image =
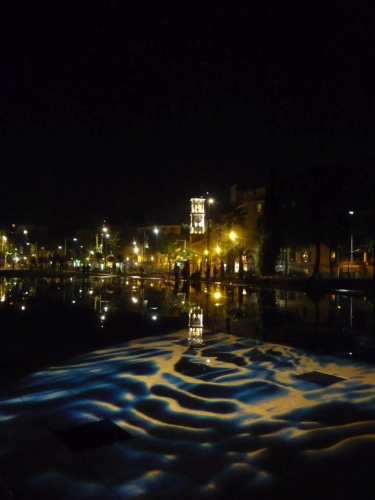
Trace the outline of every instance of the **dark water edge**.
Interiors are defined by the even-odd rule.
[[[239,279],[237,275],[232,276],[226,276],[223,284],[233,283],[237,285],[263,287],[262,286],[297,290],[314,291],[323,293],[327,293],[342,290],[358,293],[375,294],[375,279],[369,278],[326,278],[300,277],[296,278],[279,276],[262,277],[254,276],[253,277],[247,276],[243,279]],[[84,275],[81,270],[65,270],[61,271],[43,270],[6,270],[2,269],[0,272],[0,277],[35,278],[66,278],[71,277],[78,278],[82,277],[91,278],[106,276],[115,278],[115,274],[100,272],[90,272],[89,275]],[[143,275],[144,278],[155,276],[167,279],[168,272],[161,275]],[[128,274],[127,277],[131,278],[133,274]]]
[[[68,309],[64,304],[51,304],[41,310],[35,308],[26,315],[16,311],[9,311],[0,315],[0,340],[1,344],[0,359],[0,379],[15,379],[23,376],[27,373],[61,364],[67,359],[80,355],[137,339],[171,333],[187,325],[185,320],[179,317],[173,317],[159,318],[157,323],[139,313],[119,313],[109,317],[103,324],[89,311],[83,308]]]
[[[203,287],[201,293],[195,295],[205,309],[205,328],[263,341],[276,343],[310,351],[316,354],[342,356],[375,364],[375,339],[374,322],[367,319],[367,326],[349,327],[347,323],[340,324],[335,317],[335,303],[327,305],[326,294],[339,291],[342,296],[360,300],[361,295],[372,296],[361,288],[355,289],[351,282],[358,286],[361,280],[334,280],[340,287],[328,290],[325,283],[316,283],[297,280],[283,280],[265,279],[246,285],[248,297],[252,294],[257,296],[257,304],[243,303],[242,286],[235,282],[211,285],[212,289],[221,286],[228,302],[225,312],[220,315],[216,313],[213,302],[207,302],[209,295]],[[17,308],[1,309],[0,320],[0,375],[9,374],[13,371],[41,369],[62,362],[66,358],[144,337],[157,336],[182,330],[187,335],[180,340],[185,341],[188,335],[188,310],[175,309],[176,314],[160,315],[157,321],[152,321],[151,316],[135,310],[118,308],[115,312],[108,315],[105,322],[100,322],[97,315],[85,305],[71,307],[67,304],[51,300],[46,293],[41,300],[36,300],[26,313]],[[293,309],[291,300],[285,308],[276,305],[275,291],[286,298],[289,291],[296,290],[304,294],[315,317],[312,322],[306,323]],[[82,273],[76,272],[71,275],[67,272],[18,271],[14,272],[6,271],[7,278],[82,278]],[[350,302],[347,298],[342,310],[348,316]],[[329,308],[330,312],[325,312],[329,321],[321,320],[325,309]],[[100,278],[106,275],[94,275],[89,278]],[[230,301],[228,289],[233,294]],[[115,276],[109,276],[113,280],[117,281]]]
[[[170,333],[182,327],[183,322],[181,318],[167,318],[159,320],[157,324],[137,313],[131,314],[120,314],[115,317],[109,318],[103,329],[95,317],[80,309],[70,310],[68,314],[64,305],[55,305],[43,310],[43,320],[37,310],[33,311],[26,316],[17,313],[3,314],[0,320],[1,337],[0,372],[3,367],[7,368],[11,362],[20,361],[25,364],[31,369],[38,369],[58,363],[69,357],[82,354],[88,351],[100,349],[139,338]]]

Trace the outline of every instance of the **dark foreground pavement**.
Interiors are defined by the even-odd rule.
[[[108,500],[121,499],[308,498],[373,499],[375,444],[375,377],[373,365],[329,356],[319,356],[293,348],[219,333],[204,333],[205,346],[191,348],[187,343],[187,330],[162,336],[145,338],[97,350],[35,372],[21,375],[22,367],[12,366],[1,371],[0,430],[0,499],[24,500]]]

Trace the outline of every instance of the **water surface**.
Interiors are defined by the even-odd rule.
[[[0,326],[3,345],[0,363],[28,358],[30,364],[49,363],[68,355],[87,351],[94,348],[141,337],[156,335],[186,329],[186,339],[188,334],[189,311],[193,306],[202,308],[204,329],[216,332],[224,332],[257,340],[268,341],[311,350],[316,353],[329,354],[375,363],[374,298],[360,293],[352,294],[341,292],[311,296],[306,292],[281,289],[236,286],[229,284],[200,284],[194,287],[182,281],[176,286],[161,279],[121,278],[25,278],[0,278]]]

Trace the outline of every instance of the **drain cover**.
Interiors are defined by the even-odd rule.
[[[316,383],[320,385],[325,386],[331,385],[335,383],[340,382],[347,379],[322,372],[317,371],[313,371],[304,374],[298,375],[295,377],[311,382]]]
[[[109,419],[104,419],[102,420],[96,421],[70,428],[63,429],[56,432],[57,436],[74,452],[78,452],[83,451],[97,447],[115,443],[116,442],[129,439],[133,437],[132,435],[116,424]]]

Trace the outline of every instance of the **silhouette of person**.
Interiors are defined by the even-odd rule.
[[[209,265],[207,265],[205,273],[206,277],[206,281],[208,282],[210,278],[210,276],[211,270]]]
[[[213,270],[214,280],[216,280],[216,278],[218,271],[216,267],[216,265],[214,265]]]
[[[190,278],[190,274],[189,265],[188,261],[186,261],[184,266],[182,270],[182,275],[184,280],[189,280]]]

